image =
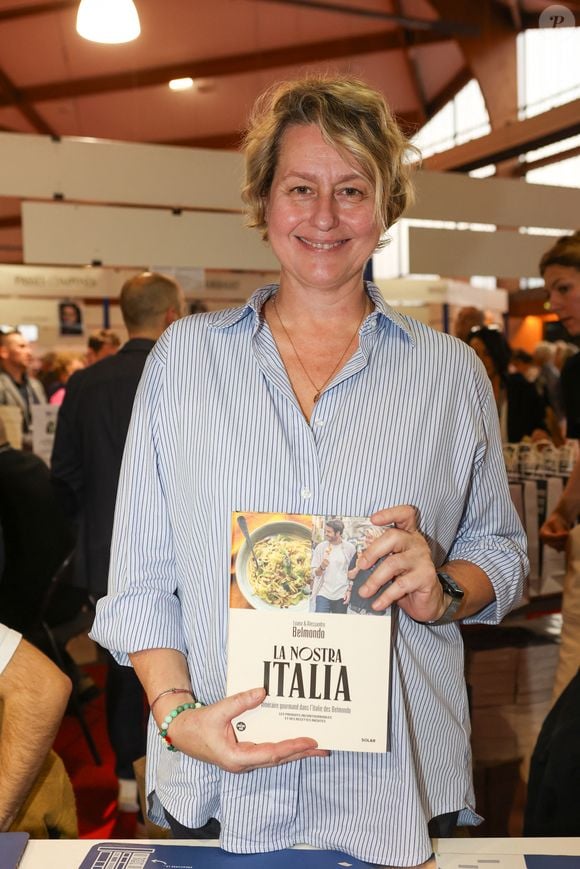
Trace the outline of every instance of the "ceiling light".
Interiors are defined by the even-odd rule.
[[[81,0],[77,15],[76,28],[79,35],[88,40],[101,43],[112,44],[126,43],[135,39],[139,36],[141,29],[137,10],[132,0]]]
[[[178,91],[185,90],[192,88],[194,84],[194,80],[190,77],[185,77],[183,78],[174,79],[169,82],[169,88],[174,91]]]

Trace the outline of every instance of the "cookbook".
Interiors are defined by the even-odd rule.
[[[262,704],[233,720],[237,741],[267,742],[305,736],[315,738],[322,749],[384,753],[388,748],[388,725],[391,646],[391,611],[373,611],[372,604],[381,591],[366,599],[358,592],[375,569],[364,569],[360,562],[361,552],[386,530],[362,517],[246,512],[232,515],[232,535],[227,690],[229,695],[262,685],[268,694]]]

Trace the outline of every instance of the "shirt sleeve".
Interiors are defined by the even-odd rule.
[[[180,602],[176,594],[177,576],[171,517],[166,495],[171,483],[175,454],[171,438],[170,410],[165,388],[165,367],[158,347],[149,355],[136,396],[125,448],[118,487],[112,543],[108,594],[98,602],[96,616],[90,636],[110,651],[120,664],[129,664],[128,653],[155,648],[170,648],[186,653],[186,645],[183,634]]]
[[[22,638],[21,634],[9,628],[3,624],[0,624],[0,674],[3,672],[13,656]]]
[[[481,402],[482,432],[473,468],[470,491],[459,528],[447,557],[448,561],[465,560],[478,566],[486,573],[495,591],[496,600],[476,614],[465,619],[465,623],[480,623],[497,624],[522,598],[524,581],[529,571],[526,536],[510,496],[499,430],[498,416],[489,382],[482,368],[476,386]]]

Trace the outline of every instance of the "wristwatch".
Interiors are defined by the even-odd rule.
[[[464,591],[455,581],[450,575],[441,571],[437,571],[437,577],[443,589],[443,592],[450,597],[450,602],[443,614],[438,619],[426,622],[429,625],[440,625],[447,624],[454,620],[454,616],[460,607],[464,597]]]

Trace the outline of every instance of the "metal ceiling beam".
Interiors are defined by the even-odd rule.
[[[467,67],[463,67],[454,77],[427,105],[427,117],[430,119],[439,111],[465,87],[473,79],[473,72]]]
[[[434,32],[452,37],[460,35],[464,37],[476,37],[480,35],[480,29],[473,25],[460,21],[454,21],[439,19],[424,19],[412,17],[396,13],[391,13],[376,9],[363,8],[335,2],[324,2],[324,0],[254,0],[254,2],[279,3],[298,7],[304,9],[368,18],[378,20],[388,21],[405,29]]]
[[[518,164],[512,174],[519,177],[524,176],[530,171],[580,156],[580,146],[552,154],[543,158],[531,161],[524,161]]]
[[[11,80],[0,67],[0,99],[5,99],[7,104],[13,105],[29,122],[35,131],[42,134],[51,135],[55,135],[54,131],[29,102],[20,90],[16,88]]]
[[[499,163],[517,156],[525,152],[580,134],[580,98],[539,115],[499,128],[484,136],[427,158],[423,162],[423,168],[441,171],[454,171],[467,172],[492,163]]]
[[[172,78],[191,77],[195,79],[208,78],[217,78],[290,66],[320,62],[352,56],[401,49],[397,30],[391,29],[376,33],[292,46],[264,51],[186,61],[166,66],[147,68],[121,73],[26,86],[19,90],[20,99],[32,103],[121,91],[167,84]],[[446,38],[436,33],[416,33],[411,36],[410,45],[421,45],[445,42]],[[16,100],[7,95],[0,95],[0,106],[15,104]]]

